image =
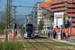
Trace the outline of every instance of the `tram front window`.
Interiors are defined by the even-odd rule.
[[[31,34],[33,30],[33,26],[31,25],[32,26],[27,25],[26,28],[26,32]]]

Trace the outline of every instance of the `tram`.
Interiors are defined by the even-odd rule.
[[[24,38],[34,38],[35,29],[34,28],[33,24],[29,23],[25,24],[23,26],[23,34]]]

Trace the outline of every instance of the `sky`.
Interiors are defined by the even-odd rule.
[[[35,5],[37,1],[46,1],[44,0],[13,0],[13,3],[11,3],[15,6],[21,6],[19,5],[26,6],[34,6]],[[21,7],[17,7],[16,11],[17,11],[16,15],[26,15],[30,14],[30,13],[32,9],[31,8]],[[5,10],[5,5],[8,3],[6,1],[8,0],[0,0],[0,12],[4,12]]]
[[[17,22],[21,23],[20,24],[24,22],[24,20],[28,17],[24,15],[26,15],[30,14],[32,9],[29,7],[30,8],[24,7],[17,7],[16,12],[17,10],[16,16],[17,14],[16,18],[16,22]],[[21,6],[19,5],[26,6],[33,6],[38,2],[36,1],[41,1],[45,2],[45,0],[13,0],[12,5],[15,6]],[[0,14],[3,12],[5,12],[5,7],[7,4],[7,0],[0,0]],[[1,17],[0,16],[0,21],[2,21]],[[18,15],[22,15],[23,16],[18,16]],[[14,18],[14,17],[13,16],[13,18]],[[20,21],[21,22],[19,22],[19,21]]]

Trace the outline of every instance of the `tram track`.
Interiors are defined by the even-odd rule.
[[[54,43],[50,43],[48,44],[53,44],[57,46],[61,46],[63,45],[59,45]],[[48,42],[48,41],[43,39],[43,41]],[[69,50],[71,49],[66,49]]]
[[[37,42],[38,44],[43,45],[41,47],[44,46],[46,48],[50,50],[54,50],[54,48],[51,45],[53,45],[53,46],[64,46],[60,44],[57,44],[57,43],[49,43],[49,40],[42,39],[41,41],[48,42],[47,44],[49,44],[49,45],[46,45],[46,43],[43,43],[35,39],[34,39],[34,41],[31,41],[31,40],[27,39],[26,40],[32,46],[33,50],[39,50],[40,48],[38,49],[38,47],[36,47],[35,43],[33,43],[35,41],[35,42]],[[71,49],[66,49],[64,48],[65,50],[71,50]],[[49,45],[50,45],[50,46]],[[50,47],[51,46],[51,47]],[[52,47],[52,48],[51,47]]]
[[[41,44],[47,48],[51,50],[53,50],[53,49],[46,45],[37,41],[36,39],[35,41]]]
[[[26,39],[31,45],[35,50],[39,50],[27,39]]]

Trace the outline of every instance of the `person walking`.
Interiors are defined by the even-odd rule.
[[[45,34],[45,30],[43,33],[43,37]]]
[[[53,37],[55,40],[56,36],[56,31],[54,31],[53,33]]]
[[[64,36],[66,40],[66,35],[64,31],[63,34],[63,38],[64,40]]]
[[[63,32],[61,30],[61,41],[63,38]]]
[[[48,38],[50,38],[50,30],[48,33]]]
[[[38,32],[39,34],[39,31]]]
[[[52,31],[52,39],[53,37],[53,29]]]

